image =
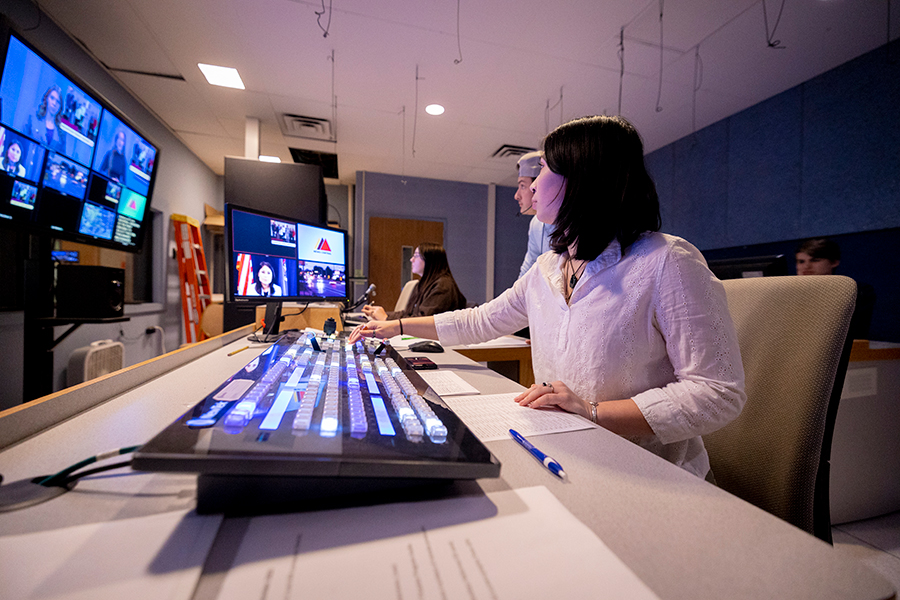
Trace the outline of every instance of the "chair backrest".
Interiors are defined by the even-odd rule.
[[[832,432],[851,344],[847,334],[856,299],[856,283],[848,277],[830,275],[750,278],[723,281],[729,308],[736,327],[745,375],[747,400],[741,415],[722,429],[703,436],[716,482],[722,488],[826,541],[831,542],[828,479]]]
[[[394,311],[401,311],[405,309],[411,296],[412,296],[413,291],[419,280],[417,279],[413,279],[404,284],[399,297],[394,307]]]

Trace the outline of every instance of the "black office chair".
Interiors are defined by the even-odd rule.
[[[829,464],[833,429],[852,343],[847,334],[856,299],[856,284],[850,277],[828,276],[766,277],[723,281],[730,311],[736,327],[746,379],[747,402],[740,416],[723,428],[703,437],[718,486],[828,542],[832,542],[829,502]]]

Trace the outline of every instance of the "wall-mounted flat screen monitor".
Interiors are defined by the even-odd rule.
[[[99,96],[75,78],[67,74],[12,32],[4,39],[6,50],[0,82],[0,224],[65,239],[135,252],[141,247],[159,156],[158,149]]]
[[[345,300],[347,296],[347,231],[306,222],[255,209],[226,203],[225,227],[230,263],[228,270],[228,301],[261,304],[273,300],[300,302]]]

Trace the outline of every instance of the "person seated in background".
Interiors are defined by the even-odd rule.
[[[521,215],[533,215],[529,225],[527,250],[519,274],[520,279],[528,271],[535,262],[538,256],[550,250],[550,235],[554,227],[539,221],[533,206],[533,193],[531,189],[531,185],[540,172],[541,152],[531,152],[522,156],[517,163],[518,170],[517,191],[514,197],[518,204]]]
[[[841,261],[841,253],[840,246],[832,240],[824,238],[813,238],[801,242],[795,252],[797,275],[833,275]],[[874,287],[869,284],[857,282],[857,295],[856,306],[851,321],[848,334],[849,339],[869,339],[869,333],[876,295]]]
[[[421,276],[404,310],[387,312],[382,306],[365,305],[362,310],[366,317],[377,320],[382,320],[433,315],[466,307],[466,298],[461,292],[451,273],[444,248],[437,244],[425,242],[419,245],[414,252],[411,259],[412,273]]]
[[[282,288],[278,285],[273,283],[274,275],[274,269],[270,263],[266,261],[261,261],[255,275],[255,283],[248,288],[248,295],[253,296],[282,296]]]
[[[683,239],[658,232],[661,225],[658,195],[644,165],[642,140],[632,125],[622,117],[590,116],[561,125],[545,138],[541,172],[532,185],[537,218],[555,229],[551,236],[552,251],[541,255],[533,267],[497,298],[478,307],[426,317],[371,321],[355,328],[348,339],[387,338],[402,333],[439,340],[444,346],[488,341],[530,325],[534,378],[540,382],[513,399],[523,407],[558,408],[584,417],[702,478],[710,474],[709,460],[701,436],[721,428],[740,413],[746,399],[741,354],[722,283],[712,274],[699,250]]]
[[[835,242],[824,238],[806,240],[799,245],[795,253],[796,266],[798,275],[831,275],[840,263],[841,254],[839,245]]]

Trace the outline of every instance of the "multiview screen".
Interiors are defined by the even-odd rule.
[[[0,89],[0,223],[52,234],[57,237],[133,251],[140,249],[158,157],[158,149],[106,106],[13,34],[9,36]]]
[[[258,301],[262,297],[273,297],[282,300],[308,301],[315,300],[337,300],[346,298],[347,248],[347,236],[345,231],[303,222],[248,208],[228,205],[226,209],[226,234],[232,259],[229,284],[231,299],[237,301]]]

